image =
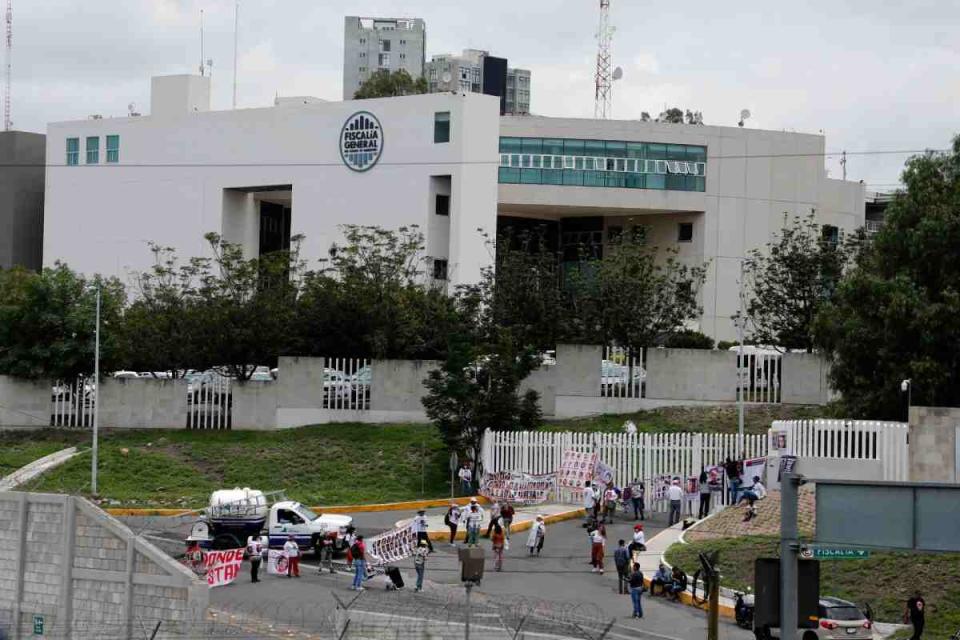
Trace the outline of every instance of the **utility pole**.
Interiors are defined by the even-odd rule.
[[[237,94],[238,78],[237,74],[238,62],[238,33],[240,0],[235,0],[235,21],[234,44],[233,77],[233,85],[232,108],[237,109]]]
[[[465,640],[470,640],[471,611],[471,592],[475,582],[469,581],[465,583],[466,595],[466,604],[465,627]]]
[[[719,553],[715,551],[710,553],[699,553],[699,559],[704,575],[704,581],[705,589],[708,589],[708,611],[707,640],[719,640],[719,609],[720,575],[717,566]]]
[[[737,322],[738,336],[738,365],[737,369],[738,401],[738,456],[744,456],[744,381],[749,382],[750,369],[744,365],[744,347],[745,302],[744,297],[745,258],[740,258],[739,292],[739,309]]]
[[[13,30],[12,25],[13,21],[12,0],[7,0],[5,15],[5,63],[4,96],[4,131],[11,131],[13,127],[11,116],[12,100],[11,101],[12,81],[12,50]]]
[[[94,394],[92,452],[91,475],[91,494],[96,496],[98,488],[97,483],[98,461],[98,425],[99,403],[99,391],[100,379],[99,372],[100,350],[100,325],[101,303],[101,286],[98,282],[96,293],[96,308],[95,347],[94,370]]]
[[[840,162],[842,169],[842,178],[845,182],[847,178],[847,167],[846,169],[847,161],[847,155],[845,149],[842,153],[842,156]]]
[[[804,478],[791,472],[783,474],[781,481],[781,531],[780,554],[780,628],[789,630],[798,628],[798,551],[799,547],[798,532],[798,489]]]

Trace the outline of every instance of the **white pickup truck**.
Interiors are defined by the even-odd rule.
[[[270,548],[281,548],[291,534],[305,552],[308,548],[319,552],[320,541],[332,533],[336,533],[336,545],[338,549],[345,546],[344,534],[353,521],[350,516],[331,514],[317,514],[299,502],[282,499],[271,504],[269,497],[261,491],[247,488],[215,491],[211,496],[209,505],[204,514],[192,527],[190,540],[198,541],[202,547],[217,549],[227,549],[244,547],[250,537],[266,535]]]

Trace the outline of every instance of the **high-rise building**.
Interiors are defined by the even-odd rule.
[[[423,76],[425,60],[426,40],[425,21],[417,18],[377,18],[346,16],[344,26],[343,99],[352,99],[355,93],[370,76],[379,70],[396,71],[405,70],[415,79]]]
[[[483,50],[467,49],[459,56],[451,54],[436,55],[426,64],[424,73],[427,79],[430,92],[458,91],[463,92],[484,93],[501,97],[501,113],[509,115],[523,115],[529,113],[530,101],[530,82],[531,74],[529,70],[509,68],[506,59],[498,58]]]

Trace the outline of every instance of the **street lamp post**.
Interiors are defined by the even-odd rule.
[[[904,379],[901,383],[901,392],[905,392],[907,395],[907,403],[906,422],[909,423],[909,414],[912,402],[912,379]]]
[[[97,492],[98,450],[98,429],[99,395],[100,325],[101,301],[101,287],[98,282],[96,293],[96,316],[95,339],[94,376],[93,436],[92,441],[91,486],[91,494],[96,496]]]

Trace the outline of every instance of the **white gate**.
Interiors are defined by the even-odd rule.
[[[212,371],[208,371],[188,381],[187,390],[187,428],[192,429],[217,430],[229,430],[232,425],[232,396],[231,379]]]
[[[774,421],[769,433],[771,451],[777,450],[786,455],[793,455],[799,458],[811,458],[845,460],[874,460],[881,461],[884,481],[905,481],[909,479],[908,435],[909,427],[907,423],[874,421],[814,419],[806,420]]]
[[[753,403],[781,403],[781,369],[782,358],[780,354],[766,353],[745,353],[742,357],[742,362],[738,362],[738,393],[743,395],[744,402]]]
[[[616,346],[605,346],[603,353],[603,358],[601,364],[601,397],[610,398],[641,398],[646,397],[646,348],[638,351]]]
[[[92,427],[96,395],[96,382],[90,378],[80,376],[72,381],[56,381],[52,387],[50,427]]]
[[[549,432],[532,431],[504,432],[487,431],[484,437],[482,458],[484,472],[510,471],[537,474],[553,473],[559,469],[564,450],[573,450],[585,453],[597,452],[602,462],[612,468],[615,482],[621,484],[637,479],[643,480],[647,488],[647,506],[653,510],[665,510],[666,504],[653,501],[655,482],[664,477],[679,477],[684,479],[698,476],[704,466],[720,465],[729,457],[733,459],[766,457],[767,435],[745,435],[741,454],[737,434],[685,433],[664,433],[652,434]],[[713,495],[720,505],[727,504],[728,496],[724,493]]]
[[[325,358],[324,376],[322,393],[323,409],[349,411],[370,410],[372,373],[371,360],[358,358]]]

